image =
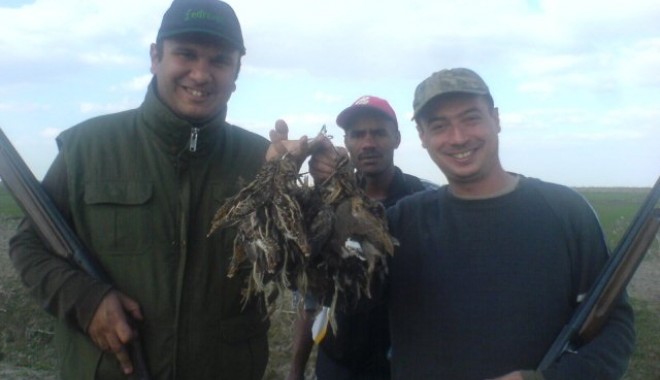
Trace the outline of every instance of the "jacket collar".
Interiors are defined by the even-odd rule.
[[[380,202],[387,208],[396,203],[397,200],[410,193],[405,178],[401,169],[394,165],[394,174],[390,183],[388,186],[386,199]],[[357,172],[356,175],[359,187],[364,189],[366,185],[366,180],[363,175],[359,172]]]
[[[206,153],[213,147],[224,130],[227,107],[222,108],[212,119],[200,124],[194,124],[177,116],[170,108],[163,103],[157,95],[155,76],[151,81],[141,108],[140,116],[147,129],[155,135],[158,143],[163,145],[170,154],[186,154],[197,155]],[[196,133],[196,145],[193,141]]]

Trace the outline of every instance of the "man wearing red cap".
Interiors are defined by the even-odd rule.
[[[398,148],[401,140],[396,114],[388,102],[381,98],[373,96],[362,96],[337,116],[336,124],[345,130],[344,143],[356,168],[359,183],[369,197],[380,202],[386,207],[392,206],[400,199],[408,195],[434,186],[402,171],[393,164],[394,150]],[[387,356],[389,349],[389,334],[387,312],[384,303],[379,303],[374,309],[350,314],[337,313],[338,332],[329,331],[319,345],[316,367],[316,376],[320,380],[390,379],[390,366]],[[288,380],[303,379],[305,366],[313,345],[311,330],[315,305],[309,299],[295,324],[293,360]]]
[[[15,267],[40,304],[58,319],[55,336],[61,379],[124,379],[135,370],[125,347],[138,333],[127,322],[127,314],[139,322],[139,333],[152,379],[228,379],[257,380],[263,377],[268,357],[267,332],[269,324],[263,299],[256,297],[244,303],[243,292],[248,274],[244,270],[232,278],[225,276],[233,251],[234,229],[225,229],[207,237],[213,214],[224,201],[240,191],[240,179],[250,181],[273,151],[266,139],[226,122],[227,103],[234,90],[245,48],[238,19],[229,4],[215,0],[175,0],[165,14],[150,53],[152,78],[143,103],[136,109],[94,118],[67,130],[57,137],[59,153],[44,179],[44,187],[90,252],[96,256],[115,283],[111,285],[95,280],[75,266],[54,256],[26,220],[11,241],[10,255]]]

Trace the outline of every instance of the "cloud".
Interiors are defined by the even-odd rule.
[[[40,133],[40,136],[45,139],[51,140],[58,136],[63,130],[64,129],[54,128],[45,128],[47,129],[43,129]]]
[[[501,0],[449,1],[339,0],[328,2],[285,0],[276,2],[230,1],[241,21],[247,47],[237,91],[232,97],[229,116],[241,126],[266,136],[276,118],[285,118],[290,124],[292,137],[315,134],[324,122],[337,137],[344,133],[333,125],[337,113],[360,95],[367,93],[386,97],[396,109],[406,137],[398,155],[410,168],[438,178],[438,171],[420,148],[413,124],[409,121],[412,93],[417,83],[431,73],[445,67],[465,66],[473,68],[487,80],[499,105],[503,129],[501,136],[512,165],[529,165],[530,172],[547,170],[556,161],[563,162],[566,179],[579,169],[568,162],[584,160],[584,167],[596,166],[572,153],[571,149],[586,157],[582,143],[594,157],[606,157],[614,148],[623,151],[629,167],[641,168],[635,183],[642,183],[643,158],[658,158],[649,141],[660,141],[657,106],[660,95],[660,4],[657,0],[630,0],[623,3],[588,0]],[[138,106],[150,79],[148,50],[170,0],[36,0],[0,5],[0,100],[3,124],[16,126],[29,142],[35,135],[47,140],[61,129],[83,118]],[[559,151],[562,157],[548,158]]]
[[[83,114],[92,115],[98,115],[108,113],[113,113],[137,107],[139,103],[133,100],[127,99],[126,98],[118,102],[106,103],[102,103],[83,102],[79,104],[79,111]]]
[[[128,81],[118,84],[120,85],[112,86],[111,89],[113,91],[122,93],[125,92],[135,92],[141,95],[145,92],[149,84],[153,77],[153,74],[145,74],[133,78]]]
[[[660,53],[660,37],[654,38],[642,39],[623,49],[618,60],[618,69],[616,73],[622,82],[642,87],[650,87],[657,88],[660,84]]]
[[[633,107],[613,109],[605,112],[596,113],[577,108],[532,109],[520,112],[511,113],[501,112],[502,133],[505,139],[515,144],[523,144],[532,140],[536,140],[545,145],[580,144],[598,142],[605,144],[613,144],[627,142],[643,145],[651,141],[660,141],[660,109]]]
[[[313,98],[316,102],[317,101],[329,104],[337,104],[342,100],[340,96],[322,91],[318,91],[314,93]]]
[[[129,55],[122,53],[113,53],[106,51],[99,52],[88,52],[82,53],[79,57],[80,61],[85,64],[96,65],[102,64],[103,65],[114,65],[118,66],[135,63],[138,63],[135,56]]]
[[[33,74],[40,76],[43,71],[56,75],[75,75],[74,66],[80,71],[80,64],[94,66],[101,64],[117,66],[138,64],[137,52],[145,53],[148,48],[147,36],[154,36],[166,2],[155,0],[142,0],[138,2],[123,0],[109,1],[37,0],[32,3],[18,8],[8,8],[0,6],[0,33],[3,37],[0,41],[0,54],[4,55],[0,67],[1,72],[15,66],[30,67]],[[5,85],[25,79],[24,75],[17,78],[2,75],[2,81]],[[144,64],[140,58],[139,64]]]
[[[31,102],[24,103],[14,102],[9,102],[7,103],[0,103],[0,111],[7,112],[19,113],[28,112],[39,112],[51,110],[51,106],[44,104],[37,103]]]

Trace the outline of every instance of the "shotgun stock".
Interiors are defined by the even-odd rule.
[[[13,146],[1,128],[0,131],[0,177],[4,184],[35,228],[42,239],[51,249],[54,253],[74,263],[91,276],[108,284],[112,283],[110,277],[95,257],[88,252],[28,167]],[[139,335],[128,347],[134,367],[134,375],[140,380],[150,380]],[[135,321],[129,320],[132,325],[136,325]],[[127,313],[127,318],[131,317]]]
[[[575,311],[568,324],[564,327],[539,364],[538,370],[545,370],[557,360],[564,352],[577,350],[576,343],[587,343],[597,334],[606,321],[618,298],[626,287],[643,259],[650,245],[656,237],[660,223],[660,209],[656,207],[660,194],[660,177],[654,186],[602,270],[588,294]]]

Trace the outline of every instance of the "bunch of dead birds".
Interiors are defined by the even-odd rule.
[[[370,297],[374,280],[381,280],[387,271],[387,255],[393,254],[395,241],[388,233],[384,208],[380,203],[370,200],[358,185],[349,157],[338,155],[335,173],[322,183],[311,187],[299,174],[298,160],[289,154],[280,159],[267,162],[252,181],[236,195],[225,202],[215,214],[209,235],[218,229],[236,226],[237,232],[234,242],[234,250],[228,273],[231,278],[240,270],[251,270],[246,289],[246,298],[264,292],[266,284],[273,283],[279,288],[295,289],[304,294],[310,294],[334,312],[336,306],[354,307],[362,297]]]

